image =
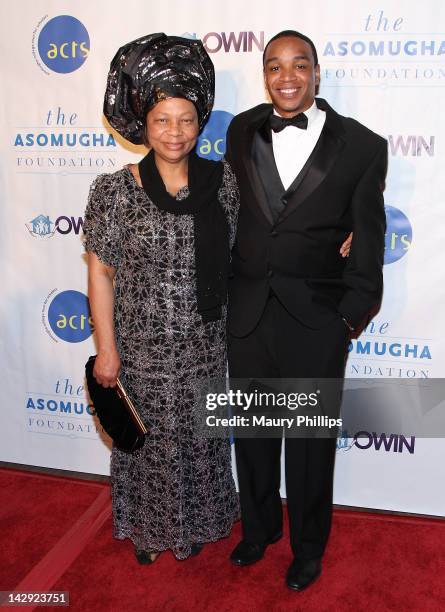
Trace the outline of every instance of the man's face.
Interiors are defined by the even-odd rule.
[[[308,109],[314,101],[316,87],[319,83],[320,76],[319,65],[315,66],[312,50],[308,43],[294,36],[280,37],[268,45],[266,53],[264,67],[264,74],[265,84],[275,109],[282,117],[291,117]]]

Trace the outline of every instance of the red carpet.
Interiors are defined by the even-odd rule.
[[[60,539],[95,500],[100,492],[104,490],[104,486],[90,481],[57,478],[31,472],[22,472],[14,470],[0,469],[0,488],[2,492],[0,510],[1,555],[3,559],[0,568],[0,590],[7,590],[15,586]]]
[[[300,594],[289,591],[284,584],[284,576],[290,560],[290,552],[286,538],[267,549],[264,560],[251,567],[235,568],[226,559],[239,537],[240,527],[236,525],[230,538],[205,547],[200,556],[181,562],[176,561],[170,553],[163,553],[153,566],[139,566],[134,558],[132,544],[112,539],[109,501],[105,499],[103,486],[94,484],[89,492],[96,499],[77,522],[73,519],[79,509],[79,497],[85,497],[88,486],[82,482],[65,479],[51,479],[59,513],[50,513],[61,534],[63,521],[56,522],[55,516],[71,519],[65,523],[66,532],[56,544],[56,537],[49,541],[40,521],[48,515],[47,497],[40,492],[37,498],[30,492],[48,488],[48,479],[41,481],[33,475],[34,481],[25,500],[34,497],[32,528],[18,517],[7,535],[11,543],[20,541],[22,549],[26,549],[28,536],[33,540],[33,563],[37,554],[38,534],[41,530],[41,560],[32,570],[29,555],[22,556],[22,568],[31,572],[22,580],[21,585],[32,585],[32,590],[70,591],[70,610],[94,612],[109,611],[184,611],[250,612],[268,609],[275,611],[404,611],[438,612],[445,610],[445,522],[437,519],[413,519],[366,513],[336,511],[329,545],[324,561],[322,576],[312,588]],[[13,579],[14,573],[7,569],[7,581],[2,580],[3,589],[16,590],[17,584]],[[11,498],[7,515],[17,512],[18,504]],[[4,471],[0,471],[0,485],[4,477]],[[51,524],[50,532],[55,533],[55,527]],[[24,574],[16,569],[15,576]],[[16,487],[20,490],[20,475]],[[46,508],[46,512],[41,510],[41,502]]]

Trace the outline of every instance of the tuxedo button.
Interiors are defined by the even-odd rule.
[[[271,237],[275,237],[278,236],[278,232],[276,230],[272,230],[270,234]]]
[[[273,270],[269,269],[267,272],[267,275],[269,278],[273,276],[274,273]]]
[[[282,196],[281,201],[284,205],[287,205],[287,199],[284,197],[283,198]]]

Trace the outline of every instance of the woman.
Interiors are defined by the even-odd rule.
[[[198,553],[204,543],[227,537],[240,512],[231,471],[230,450],[227,440],[208,440],[193,436],[193,384],[198,380],[226,375],[226,286],[230,246],[233,242],[239,201],[235,178],[227,163],[199,159],[193,151],[199,132],[211,112],[214,96],[214,68],[200,41],[154,34],[135,40],[120,49],[111,64],[103,110],[111,125],[131,143],[149,145],[150,153],[138,164],[130,165],[116,173],[98,176],[91,188],[84,228],[89,270],[89,297],[96,331],[97,353],[94,375],[102,386],[114,386],[118,374],[149,430],[145,446],[131,455],[112,449],[111,474],[115,538],[133,540],[139,563],[152,563],[163,550],[170,549],[179,560]]]

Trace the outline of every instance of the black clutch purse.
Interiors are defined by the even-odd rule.
[[[144,443],[147,430],[133,404],[118,379],[116,387],[105,388],[96,381],[93,372],[96,356],[91,356],[85,366],[86,377],[89,394],[93,404],[95,412],[99,419],[101,425],[119,449],[126,452],[132,452],[142,447]]]

